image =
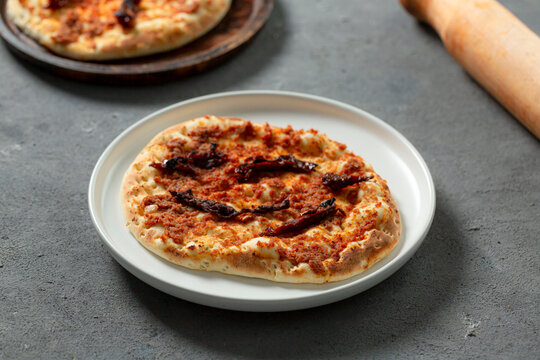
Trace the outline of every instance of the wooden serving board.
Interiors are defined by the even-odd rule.
[[[118,84],[156,83],[170,80],[190,74],[201,72],[221,62],[250,40],[260,29],[268,19],[273,7],[273,0],[233,0],[231,8],[223,20],[211,31],[202,37],[187,45],[178,49],[164,53],[137,58],[102,62],[80,61],[63,57],[51,52],[26,35],[7,17],[6,10],[7,0],[0,0],[0,34],[12,51],[19,57],[51,72],[70,78],[82,81]]]

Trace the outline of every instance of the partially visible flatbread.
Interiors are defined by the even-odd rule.
[[[81,60],[107,60],[137,57],[171,50],[182,46],[205,34],[220,22],[229,9],[232,0],[142,0],[136,13],[132,27],[126,28],[121,26],[113,14],[120,8],[121,0],[72,0],[67,6],[54,10],[46,8],[50,0],[7,0],[7,15],[27,34],[52,51],[64,56]]]

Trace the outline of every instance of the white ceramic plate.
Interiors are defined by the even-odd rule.
[[[435,193],[432,179],[425,162],[413,146],[397,131],[379,119],[355,107],[329,99],[304,94],[272,91],[246,91],[223,93],[196,98],[173,105],[148,116],[128,128],[109,145],[96,164],[89,184],[89,207],[93,222],[113,257],[124,267],[141,280],[171,295],[197,303],[221,308],[248,311],[282,311],[313,307],[337,301],[361,292],[384,280],[401,267],[419,247],[431,224],[435,208]],[[388,183],[401,211],[403,227],[402,238],[390,255],[365,272],[345,281],[320,285],[275,283],[270,281],[187,269],[168,262],[154,255],[137,242],[126,227],[120,201],[120,191],[123,175],[138,153],[157,133],[174,124],[208,114],[239,117],[256,122],[280,126],[291,125],[295,128],[313,128],[327,134],[330,138],[346,144],[348,148],[368,161]]]

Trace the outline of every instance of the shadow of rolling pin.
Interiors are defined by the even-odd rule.
[[[404,8],[419,20],[427,23],[434,28],[441,38],[447,50],[471,76],[475,79],[540,140],[540,38],[496,0],[399,0]]]

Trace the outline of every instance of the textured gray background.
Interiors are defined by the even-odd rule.
[[[159,86],[117,88],[77,83],[59,78],[22,63],[0,46],[0,358],[230,358],[499,358],[528,359],[539,358],[539,294],[540,143],[488,95],[448,56],[436,35],[413,21],[395,1],[278,0],[271,19],[255,40],[232,60],[202,75]],[[437,210],[431,231],[417,254],[395,275],[367,292],[337,303],[309,310],[286,313],[240,313],[209,308],[173,298],[142,283],[118,265],[106,251],[90,221],[87,206],[87,186],[95,161],[112,139],[136,120],[171,103],[208,93],[245,89],[281,89],[317,94],[350,103],[379,116],[405,135],[419,150],[430,166],[437,190]],[[505,4],[534,30],[540,34],[540,2],[536,0],[505,0]]]

